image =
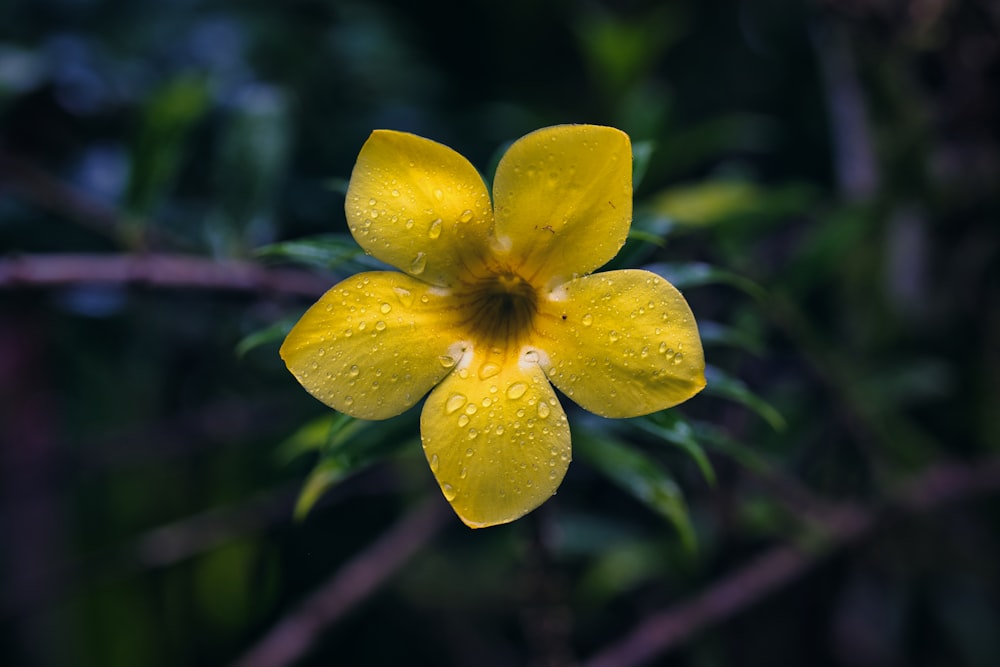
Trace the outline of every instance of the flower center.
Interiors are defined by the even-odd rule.
[[[460,294],[463,324],[474,338],[494,346],[509,349],[519,344],[530,332],[537,309],[537,297],[535,289],[529,282],[512,272],[504,272],[487,277],[472,284]]]

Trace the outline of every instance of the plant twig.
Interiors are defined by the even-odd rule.
[[[774,547],[741,568],[717,581],[701,593],[688,600],[646,618],[628,635],[604,649],[585,663],[583,667],[631,667],[643,664],[676,648],[698,632],[738,614],[780,588],[801,577],[830,553],[868,536],[894,512],[913,513],[935,510],[953,502],[1000,490],[1000,458],[973,465],[945,464],[935,466],[896,491],[882,511],[863,511],[856,508],[833,511],[825,523],[828,530],[826,546],[811,550],[785,545]]]
[[[268,268],[252,262],[235,260],[213,260],[196,256],[165,254],[57,254],[53,255],[28,255],[0,260],[0,289],[103,284],[108,285],[142,285],[154,287],[254,292],[272,292],[291,295],[317,297],[330,287],[329,279],[302,270]]]
[[[373,592],[425,545],[444,524],[447,515],[439,498],[435,497],[425,502],[405,516],[370,546],[359,553],[298,607],[271,629],[265,637],[238,660],[233,667],[283,667],[294,663],[308,652],[320,634],[354,606]]]

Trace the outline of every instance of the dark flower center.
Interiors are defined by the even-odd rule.
[[[482,341],[496,347],[507,349],[517,346],[530,332],[537,309],[537,296],[535,288],[527,281],[511,271],[489,276],[468,286],[459,293],[462,322],[475,340]]]

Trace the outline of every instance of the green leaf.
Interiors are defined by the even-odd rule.
[[[669,521],[677,531],[682,543],[689,552],[696,551],[696,538],[682,491],[670,474],[645,454],[617,440],[584,432],[574,436],[575,451],[616,484]]]
[[[705,263],[671,263],[663,262],[642,267],[659,275],[681,290],[713,284],[724,284],[737,288],[759,301],[765,300],[766,296],[765,290],[753,281],[734,273],[713,266]]]
[[[689,455],[698,466],[706,481],[713,486],[718,482],[714,469],[703,448],[695,435],[694,430],[690,424],[671,411],[662,411],[654,416],[641,417],[631,421],[639,428],[676,446]]]
[[[637,190],[641,184],[648,170],[649,164],[655,150],[656,146],[655,142],[650,140],[636,142],[632,144],[633,164],[633,191]]]
[[[295,324],[298,320],[300,316],[294,316],[280,319],[269,326],[254,332],[246,336],[237,343],[235,350],[237,357],[242,358],[249,352],[261,346],[284,340]]]
[[[152,211],[173,183],[188,138],[198,122],[208,111],[210,102],[209,82],[201,77],[183,76],[170,81],[151,95],[140,118],[138,134],[131,146],[131,170],[125,198],[126,208],[137,224]]]
[[[392,455],[404,447],[413,445],[414,439],[403,435],[403,427],[408,434],[413,432],[412,425],[409,420],[395,420],[391,422],[376,422],[361,420],[340,413],[332,413],[306,425],[281,446],[282,457],[286,459],[308,451],[319,450],[321,455],[305,483],[296,504],[295,515],[298,520],[305,517],[323,493],[355,473]]]
[[[755,336],[743,330],[712,321],[698,320],[699,336],[705,346],[725,346],[737,348],[755,355],[760,356],[763,352],[764,347],[762,342]]]
[[[301,264],[326,270],[349,269],[355,272],[360,270],[385,268],[384,264],[367,255],[349,235],[335,234],[337,235],[323,235],[272,244],[257,249],[254,254],[258,257]]]
[[[705,370],[707,384],[705,389],[706,393],[729,399],[742,404],[756,413],[770,425],[775,431],[782,431],[786,426],[785,419],[775,408],[752,392],[741,380],[733,377],[716,367],[708,365]]]

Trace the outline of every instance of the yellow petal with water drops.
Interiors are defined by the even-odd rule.
[[[565,125],[538,130],[516,141],[502,158],[498,166],[493,186],[497,245],[506,249],[522,276],[540,283],[561,282],[590,272],[612,259],[625,242],[632,216],[632,170],[631,147],[628,135],[614,128],[586,125]]]
[[[648,414],[681,403],[699,392],[705,386],[703,350],[694,317],[686,301],[679,291],[660,276],[641,270],[623,270],[593,274],[569,282],[539,300],[539,312],[535,322],[536,344],[545,351],[543,361],[547,375],[556,386],[582,407],[601,416],[620,418]]]
[[[464,157],[442,144],[407,133],[377,129],[369,138],[361,150],[352,174],[345,203],[345,210],[350,232],[367,253],[424,281],[439,285],[452,285],[462,263],[478,260],[486,249],[493,218],[488,193],[479,173]]]
[[[440,290],[398,272],[365,272],[348,278],[331,289],[305,313],[285,339],[280,353],[290,371],[313,396],[338,411],[363,419],[382,419],[398,415],[416,403],[453,368],[462,352],[450,324],[453,320],[449,297]]]
[[[505,359],[472,352],[428,397],[421,415],[421,434],[426,457],[444,495],[463,522],[475,529],[513,521],[540,505],[555,493],[567,470],[571,455],[569,430],[565,414],[538,363],[537,353],[528,352],[520,359],[513,353]]]

